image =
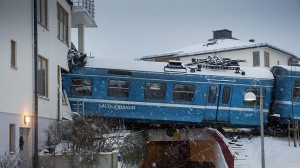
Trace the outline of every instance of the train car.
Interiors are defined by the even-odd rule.
[[[271,68],[271,71],[274,75],[274,89],[272,101],[272,113],[280,117],[281,122],[285,124],[287,124],[288,120],[292,121],[293,120],[299,120],[300,118],[300,67],[294,66],[275,66]]]
[[[263,89],[263,102],[264,121],[266,122],[269,110],[271,94],[273,86],[273,76],[269,69],[263,68],[235,68],[234,70],[217,68],[186,68],[176,64],[175,66],[165,63],[138,61],[116,61],[88,58],[87,63],[84,67],[75,69],[70,73],[63,75],[63,87],[68,95],[72,110],[84,116],[93,116],[112,117],[127,120],[134,120],[135,122],[200,124],[207,123],[209,124],[220,123],[232,126],[259,126],[259,114],[260,84],[252,82],[255,78],[261,82]],[[258,99],[254,102],[250,103],[243,100],[244,94],[249,91],[254,92]]]

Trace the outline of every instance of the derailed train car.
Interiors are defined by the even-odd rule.
[[[274,75],[274,90],[272,100],[272,113],[278,115],[276,116],[280,118],[280,120],[283,124],[287,124],[289,119],[291,123],[294,120],[300,120],[300,67],[298,66],[275,66],[271,68],[271,71]]]
[[[260,84],[253,82],[257,78],[261,83],[263,90],[263,105],[264,121],[265,123],[269,112],[274,79],[273,75],[268,68],[248,67],[240,68],[236,66],[232,68],[221,68],[215,65],[211,67],[205,68],[189,66],[189,68],[183,67],[177,62],[173,62],[173,64],[138,61],[114,61],[88,58],[86,66],[79,68],[74,68],[71,73],[63,74],[63,86],[69,98],[70,103],[72,107],[72,111],[84,116],[95,116],[110,117],[138,122],[160,123],[193,124],[199,125],[206,124],[218,124],[227,125],[235,127],[246,126],[254,127],[260,125],[260,111],[259,107],[260,95]],[[244,101],[244,94],[249,91],[255,93],[258,99],[254,102],[248,102]]]

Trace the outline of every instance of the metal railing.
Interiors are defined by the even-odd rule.
[[[73,6],[75,6],[84,7],[94,20],[95,18],[95,9],[94,0],[72,0],[73,4]]]

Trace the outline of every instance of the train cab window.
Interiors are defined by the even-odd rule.
[[[260,89],[255,89],[256,88],[252,89],[247,89],[246,88],[245,93],[249,92],[253,92],[256,96],[256,100],[252,102],[250,101],[244,101],[244,105],[259,106],[260,104]],[[264,88],[262,91],[263,99],[265,96],[266,91]]]
[[[156,100],[164,100],[166,95],[166,84],[164,83],[151,83],[149,82],[145,84],[144,97],[145,99]]]
[[[300,80],[296,80],[294,84],[294,94],[293,92],[294,98],[300,98]]]
[[[228,104],[230,99],[231,89],[229,86],[225,86],[223,89],[222,98],[222,104]]]
[[[109,80],[108,89],[108,96],[111,97],[122,97],[124,98],[129,97],[129,81],[115,80]]]
[[[217,91],[217,87],[215,86],[210,86],[209,91],[208,102],[211,103],[215,103],[216,99]]]
[[[195,90],[193,85],[183,85],[175,84],[173,91],[173,100],[176,101],[193,101],[194,94]]]
[[[92,95],[92,79],[82,78],[73,78],[71,82],[71,94],[75,95],[79,95],[86,96]]]

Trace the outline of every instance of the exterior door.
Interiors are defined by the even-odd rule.
[[[231,97],[231,90],[232,90],[230,86],[226,85],[216,84],[214,84],[209,86],[208,91],[207,102],[206,107],[205,120],[212,121],[217,121],[224,122],[229,120],[230,103]]]
[[[30,156],[29,149],[29,139],[28,135],[29,135],[30,128],[26,128],[20,127],[19,130],[19,158],[19,162],[18,164],[23,167],[28,167],[30,165],[29,161]]]

